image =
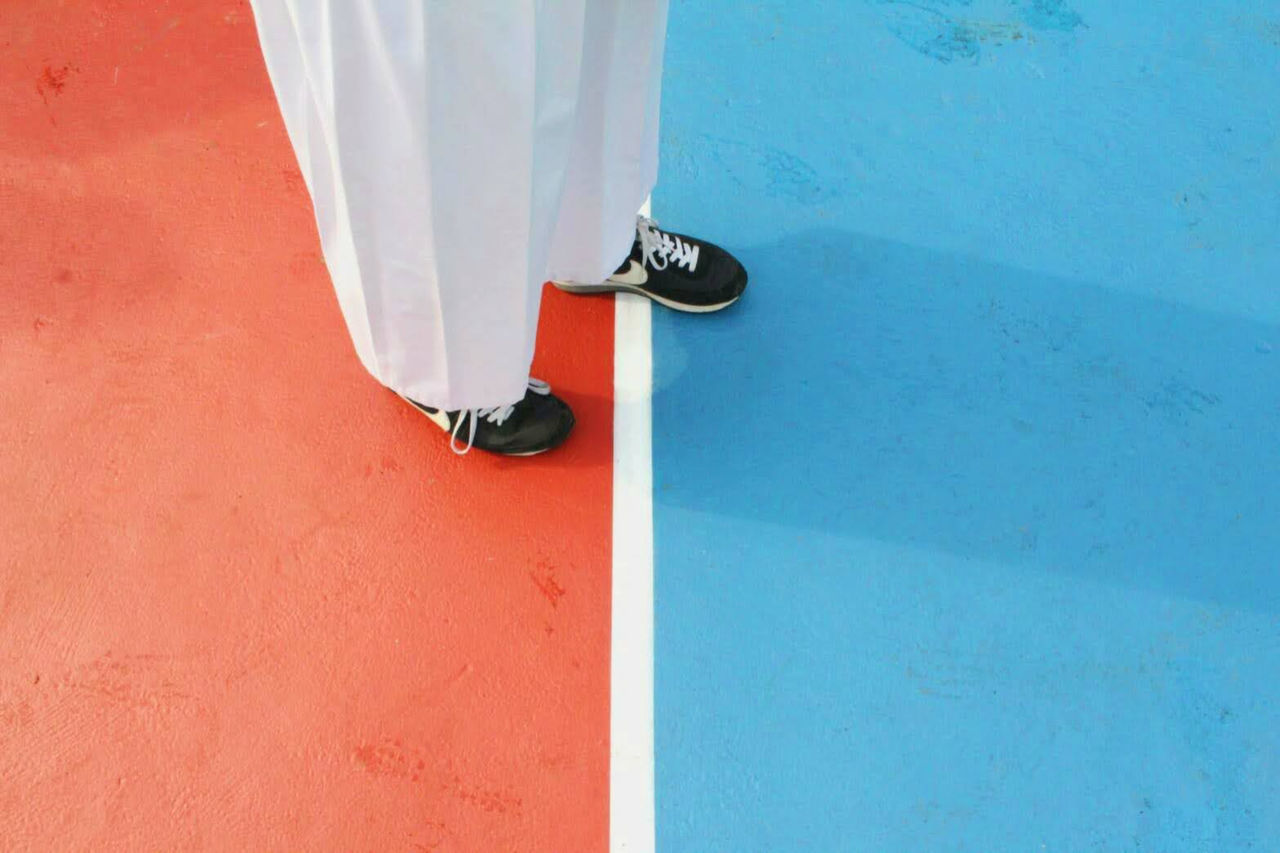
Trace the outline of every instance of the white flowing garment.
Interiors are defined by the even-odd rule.
[[[287,129],[314,204],[324,254],[351,337],[364,366],[383,384],[426,405],[451,410],[502,406],[523,398],[533,351],[542,286],[548,278],[598,283],[625,259],[635,235],[635,216],[656,180],[658,105],[668,0],[252,0],[260,41]]]

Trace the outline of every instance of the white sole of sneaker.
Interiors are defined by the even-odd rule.
[[[704,306],[693,306],[673,301],[654,294],[641,287],[619,283],[609,284],[587,285],[557,281],[550,282],[560,290],[577,295],[600,295],[610,293],[630,293],[645,297],[666,307],[680,312],[699,314],[717,312],[734,304],[741,298],[740,296],[722,303]]]

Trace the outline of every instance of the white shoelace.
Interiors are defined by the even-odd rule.
[[[451,434],[450,447],[456,455],[465,455],[470,452],[474,444],[477,422],[481,417],[499,427],[509,419],[518,403],[513,403],[506,406],[465,410],[460,413],[458,421]],[[528,381],[528,389],[534,393],[543,396],[548,396],[552,392],[549,383],[531,377]],[[470,424],[468,443],[460,448],[457,442],[458,433],[464,421]]]
[[[637,231],[642,253],[643,262],[655,270],[663,270],[673,261],[690,272],[694,272],[699,258],[699,245],[687,243],[674,236],[658,230],[656,221],[648,217],[637,216]]]

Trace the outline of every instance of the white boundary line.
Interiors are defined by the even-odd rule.
[[[610,732],[610,853],[654,853],[656,843],[654,773],[654,708],[652,417],[651,401],[652,383],[651,304],[647,298],[619,293],[615,298],[614,405],[612,623]]]

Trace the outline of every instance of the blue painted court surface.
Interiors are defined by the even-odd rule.
[[[674,0],[664,106],[664,173],[653,207],[666,227],[715,239],[738,252],[752,272],[752,290],[736,309],[711,318],[655,313],[656,750],[658,841],[660,851],[1280,851],[1280,2],[1109,3],[1098,0],[761,0]]]

